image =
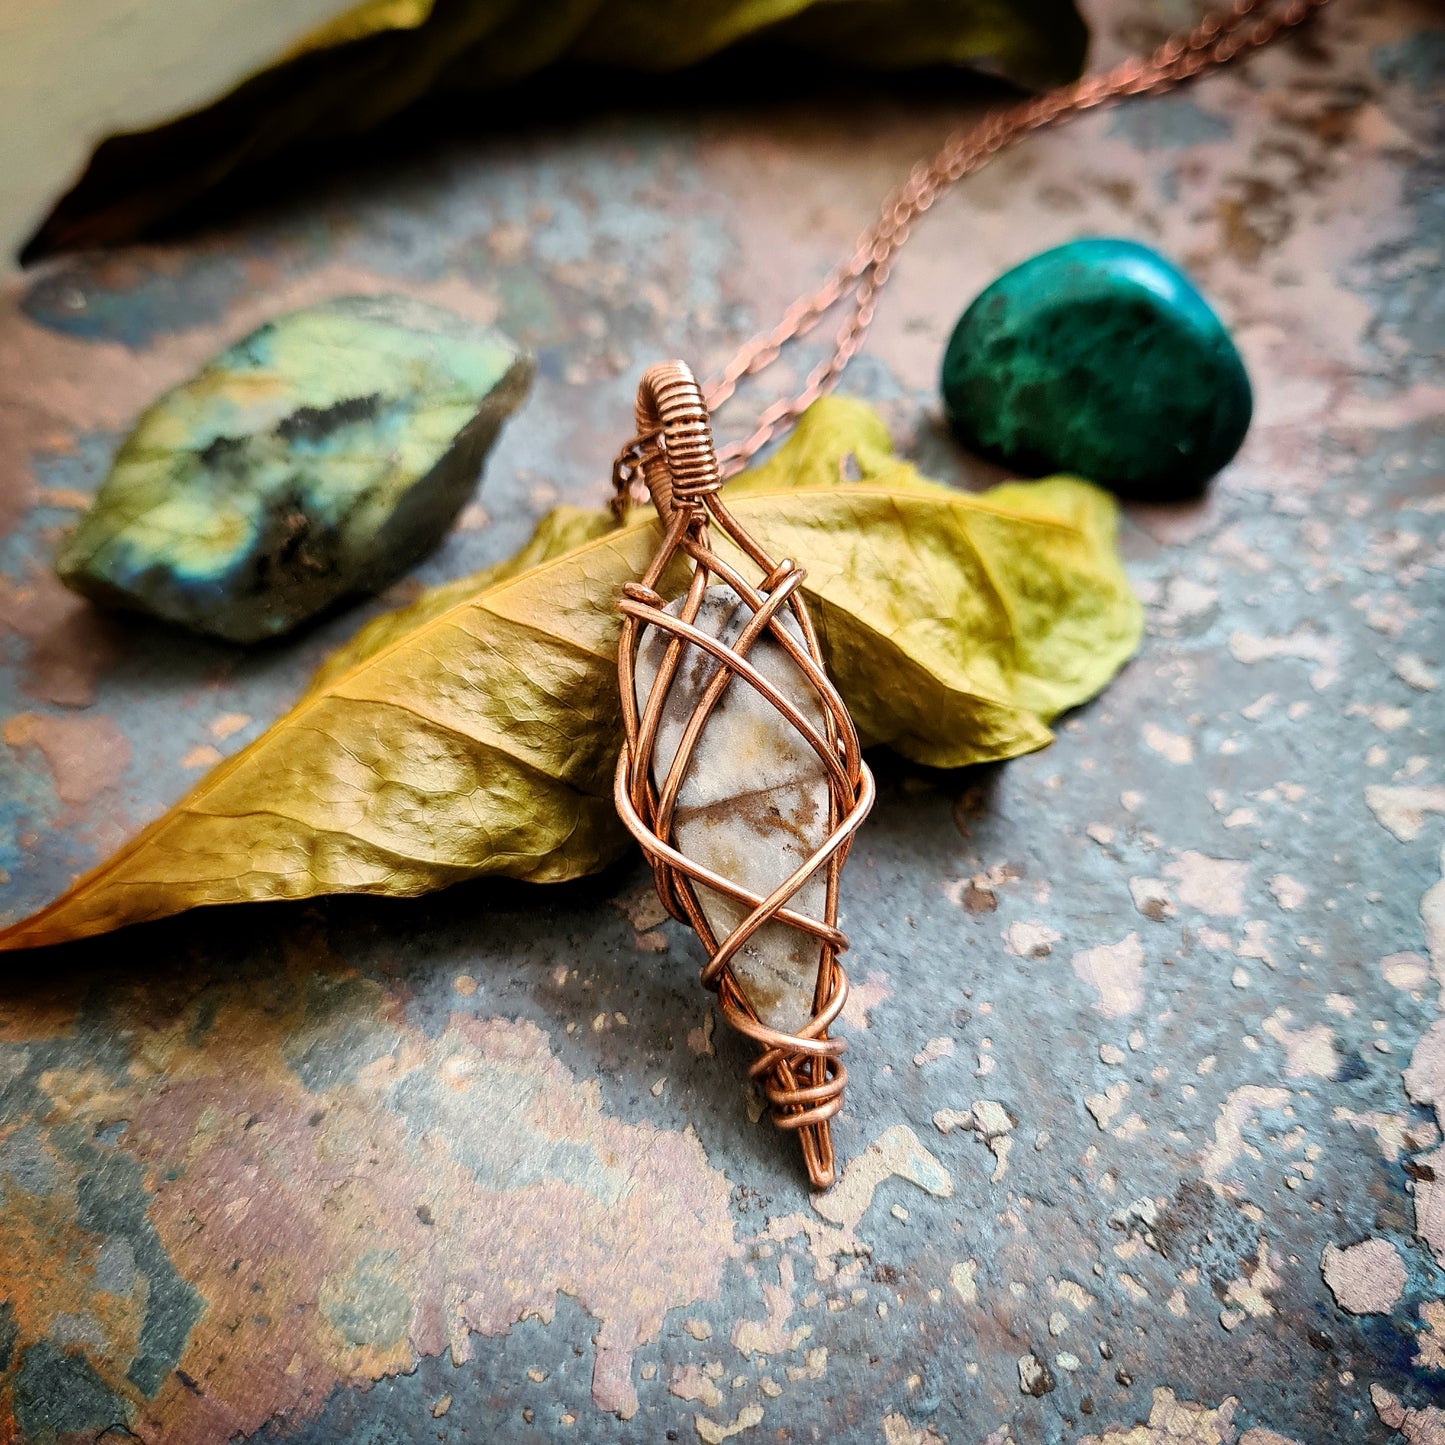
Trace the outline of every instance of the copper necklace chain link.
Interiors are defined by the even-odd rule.
[[[849,260],[834,270],[817,289],[793,302],[776,327],[752,337],[704,389],[708,412],[715,415],[734,394],[740,382],[767,369],[789,343],[807,334],[839,303],[852,300],[830,355],[813,369],[800,392],[772,403],[761,413],[750,436],[717,449],[722,479],[742,471],[755,455],[833,387],[862,345],[874,317],[878,296],[890,276],[895,256],[910,237],[913,223],[961,179],[978,171],[994,156],[1027,135],[1124,98],[1162,92],[1226,64],[1240,54],[1260,47],[1306,20],[1329,0],[1290,0],[1272,7],[1268,0],[1236,0],[1230,8],[1209,14],[1191,30],[1171,37],[1146,58],[1130,58],[1101,74],[1089,76],[988,116],[974,126],[949,136],[934,155],[915,164],[906,182],[885,198],[878,220],[861,235]],[[614,509],[620,517],[630,503],[648,499],[637,467],[646,438],[638,435],[623,449],[614,466]]]
[[[758,1049],[749,1072],[768,1100],[774,1124],[798,1139],[812,1186],[825,1189],[837,1178],[830,1122],[841,1109],[847,1073],[840,1058],[845,1041],[829,1034],[849,995],[840,957],[849,942],[839,928],[839,879],[852,839],[874,800],[874,788],[848,708],[828,676],[820,641],[800,594],[805,572],[789,558],[775,560],[748,532],[719,495],[722,484],[834,384],[868,332],[880,291],[914,222],[945,190],[1022,136],[1118,98],[1161,90],[1215,67],[1299,23],[1327,0],[1237,0],[1234,5],[1140,59],[1002,111],[949,140],[885,201],[878,221],[862,235],[851,259],[789,309],[777,327],[752,339],[705,391],[683,361],[650,367],[638,391],[635,436],[614,463],[614,508],[621,521],[631,501],[652,498],[660,520],[659,544],[645,572],[622,589],[618,666],[623,735],[613,787],[617,811],[652,866],[660,899],[671,915],[693,927],[709,956],[700,980],[716,993],[724,1019]],[[804,757],[827,796],[825,829],[792,828],[793,845],[776,850],[774,877],[751,888],[688,855],[676,838],[679,808],[710,719],[738,687],[771,709],[793,739],[792,766]],[[809,332],[837,303],[852,301],[831,354],[813,370],[799,394],[768,406],[747,439],[715,449],[710,417],[733,395],[740,381],[767,368],[787,343]],[[818,958],[807,1019],[784,1028],[744,988],[734,964],[780,928],[791,929]],[[747,619],[731,641],[702,623],[705,602],[730,597]],[[670,604],[659,590],[665,575],[691,565],[687,589]],[[644,697],[638,690],[640,656],[647,646],[662,654]],[[766,669],[748,655],[767,648],[775,661]],[[662,744],[665,716],[673,723],[673,741]]]

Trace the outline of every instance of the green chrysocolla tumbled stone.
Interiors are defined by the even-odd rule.
[[[532,373],[532,361],[504,334],[408,297],[346,297],[276,318],[227,350],[149,409],[122,446],[94,502],[60,552],[56,569],[68,586],[105,604],[140,611],[229,641],[250,642],[280,635],[343,597],[384,586],[436,545],[475,486],[480,467],[501,426],[524,398]]]
[[[1250,385],[1241,358],[1221,321],[1183,273],[1148,247],[1127,240],[1089,239],[1045,251],[1007,272],[980,294],[962,316],[945,351],[941,388],[950,422],[963,442],[1025,474],[1072,472],[1129,496],[1158,500],[1195,494],[1236,452],[1247,432],[1252,406]]]

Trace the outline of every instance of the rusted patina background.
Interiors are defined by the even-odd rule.
[[[1092,232],[1139,236],[1189,266],[1237,333],[1257,385],[1258,419],[1244,452],[1199,507],[1129,510],[1122,540],[1151,621],[1139,659],[1044,752],[978,776],[930,775],[879,759],[883,795],[849,869],[851,1100],[837,1133],[849,1173],[818,1200],[740,1080],[747,1050],[712,1025],[693,941],[661,918],[640,865],[572,888],[463,887],[423,901],[218,910],[68,949],[6,959],[0,1001],[0,1440],[282,1441],[722,1440],[1231,1442],[1441,1440],[1445,1368],[1445,1159],[1429,1100],[1445,1094],[1441,575],[1441,95],[1445,34],[1431,5],[1340,1],[1305,35],[1182,96],[1137,103],[1027,143],[941,205],[920,230],[846,389],[872,398],[925,469],[967,484],[988,480],[940,431],[934,375],[951,320],[986,281],[1042,246]],[[599,502],[640,369],[669,353],[713,364],[841,254],[888,184],[960,116],[959,102],[861,93],[682,114],[629,114],[447,143],[168,244],[59,265],[4,299],[0,327],[1,910],[12,919],[42,903],[273,718],[368,608],[332,619],[286,646],[240,653],[94,613],[58,588],[47,562],[138,409],[229,340],[286,306],[346,292],[401,289],[501,323],[539,352],[540,383],[494,455],[476,504],[418,580],[438,581],[509,553],[555,499]],[[1098,62],[1154,39],[1178,7],[1096,6]]]

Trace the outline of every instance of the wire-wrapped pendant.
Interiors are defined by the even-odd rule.
[[[638,389],[635,463],[663,522],[662,543],[642,578],[624,587],[618,666],[625,735],[614,786],[618,812],[651,861],[661,900],[672,915],[692,925],[709,955],[701,981],[716,992],[726,1020],[760,1047],[749,1074],[761,1081],[777,1126],[797,1133],[812,1184],[826,1188],[836,1175],[829,1122],[841,1107],[846,1071],[839,1057],[845,1044],[829,1032],[846,1000],[848,984],[838,958],[848,943],[837,927],[839,880],[852,836],[873,804],[874,788],[846,707],[829,680],[799,588],[805,574],[789,560],[775,562],[750,537],[719,498],[720,474],[704,397],[690,369],[679,361],[651,367]],[[691,562],[686,590],[669,602],[657,590],[664,578]],[[713,550],[710,523],[725,537],[724,556]]]

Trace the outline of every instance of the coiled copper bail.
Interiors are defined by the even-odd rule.
[[[672,523],[675,506],[681,502],[696,509],[704,497],[720,488],[721,476],[706,401],[694,373],[684,361],[672,360],[650,366],[640,381],[636,402],[636,425],[642,448],[640,462],[644,482],[664,525]]]

